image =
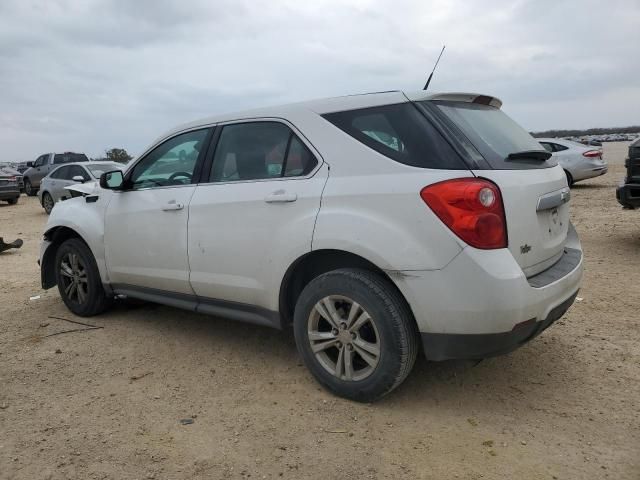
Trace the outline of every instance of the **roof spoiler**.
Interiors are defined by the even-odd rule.
[[[415,92],[409,92],[404,94],[412,101],[435,100],[442,100],[459,102],[474,103],[492,106],[499,109],[502,105],[502,101],[496,97],[474,93],[428,93],[424,91],[419,91]]]

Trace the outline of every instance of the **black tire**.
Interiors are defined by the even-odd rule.
[[[24,189],[27,196],[35,196],[37,193],[37,189],[33,187],[29,179],[25,177],[24,182]]]
[[[13,205],[17,204],[18,202],[19,197],[15,197],[7,200],[8,204]]]
[[[566,176],[567,180],[567,183],[570,188],[573,186],[574,182],[573,178],[570,172],[566,170],[565,171]]]
[[[336,395],[360,402],[371,402],[389,393],[404,381],[414,365],[419,348],[417,328],[410,309],[400,294],[388,280],[374,272],[358,269],[340,269],[318,276],[305,287],[297,301],[294,314],[294,333],[298,350],[305,364],[319,383]],[[309,331],[321,331],[320,324],[326,321],[315,305],[327,297],[337,312],[346,317],[348,301],[355,302],[370,319],[370,324],[366,325],[376,338],[375,344],[379,353],[375,367],[367,366],[364,357],[360,357],[356,343],[362,334],[361,329],[353,338],[353,346],[348,339],[337,343],[338,346],[323,349],[325,361],[313,352]],[[349,347],[349,365],[353,372],[359,372],[355,368],[358,362],[371,372],[365,378],[346,380],[346,367],[338,368],[341,347]],[[340,331],[331,328],[321,333],[343,335],[345,326],[343,322]],[[332,373],[327,365],[331,363],[330,353],[334,357],[335,367]],[[324,344],[324,340],[316,340],[315,345]],[[342,306],[340,297],[347,300]],[[311,325],[318,321],[318,328]]]
[[[97,315],[106,310],[112,304],[112,299],[105,294],[96,262],[88,246],[81,240],[77,238],[65,240],[58,248],[55,259],[55,275],[60,294],[66,306],[76,315],[86,317]],[[75,255],[79,266],[78,271],[83,273],[76,275],[75,269],[70,277],[68,267],[73,266],[73,255]],[[74,288],[69,286],[75,276],[77,280],[74,299]],[[82,296],[77,292],[81,290]],[[63,267],[67,273],[63,273]]]
[[[55,204],[52,197],[51,196],[48,192],[44,192],[42,195],[42,205],[45,211],[48,215],[50,214]]]

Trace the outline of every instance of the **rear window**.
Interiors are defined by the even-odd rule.
[[[450,122],[456,127],[455,133],[465,136],[460,141],[469,141],[480,153],[493,169],[544,168],[554,166],[556,161],[550,160],[543,161],[535,160],[510,160],[506,158],[512,153],[528,151],[547,151],[531,135],[501,110],[493,106],[473,103],[444,101],[427,101],[421,103],[427,108],[431,105],[435,105],[437,110]]]
[[[53,164],[60,164],[76,162],[84,162],[89,161],[85,154],[79,153],[64,153],[62,154],[55,154]]]
[[[411,103],[398,104],[332,113],[323,115],[324,118],[363,144],[387,157],[403,164],[417,167],[439,169],[467,169],[466,165],[456,152],[417,108]]]

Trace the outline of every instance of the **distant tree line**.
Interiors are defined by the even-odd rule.
[[[630,126],[626,127],[600,128],[592,128],[583,130],[573,129],[553,130],[549,130],[541,132],[531,132],[532,136],[537,137],[545,137],[549,138],[562,137],[577,137],[591,135],[627,134],[636,133],[640,132],[640,126]]]
[[[133,157],[129,155],[125,149],[117,148],[113,148],[105,151],[105,156],[101,158],[95,158],[91,160],[109,161],[113,161],[121,163],[126,163],[130,161]]]

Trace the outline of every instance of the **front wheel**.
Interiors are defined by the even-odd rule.
[[[376,273],[358,269],[341,269],[326,273],[312,280],[304,289],[297,302],[294,315],[294,332],[297,346],[306,366],[320,383],[334,394],[357,401],[370,402],[387,394],[400,385],[409,373],[415,361],[418,349],[418,334],[414,319],[405,301],[390,282]]]
[[[88,246],[81,240],[77,238],[72,238],[62,243],[56,252],[55,265],[55,275],[60,294],[66,306],[75,314],[81,316],[93,316],[103,312],[110,306],[111,300],[106,294],[103,288],[98,268],[94,258]]]

